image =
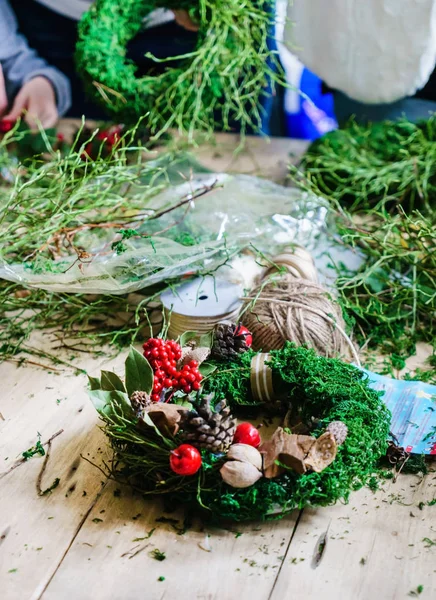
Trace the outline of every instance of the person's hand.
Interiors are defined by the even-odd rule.
[[[2,67],[0,63],[0,117],[7,109],[8,103],[5,84]]]
[[[39,123],[45,129],[55,126],[58,119],[58,114],[55,93],[53,86],[47,78],[40,76],[36,76],[24,84],[18,93],[15,99],[12,107],[8,114],[3,116],[3,120],[14,122],[22,116],[29,126],[33,129],[37,129]]]
[[[199,27],[191,18],[187,10],[181,9],[176,9],[171,11],[174,13],[176,23],[181,26],[186,30],[194,32],[198,31]]]

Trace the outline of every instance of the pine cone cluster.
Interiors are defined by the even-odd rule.
[[[213,345],[212,348],[212,355],[214,358],[230,360],[235,358],[240,354],[248,350],[250,345],[247,342],[247,330],[239,325],[232,323],[218,323],[215,328]]]
[[[232,443],[236,428],[236,421],[230,413],[230,409],[226,404],[225,400],[221,401],[213,408],[211,405],[213,395],[203,397],[197,408],[188,413],[182,426],[184,439],[197,447],[207,449],[213,452],[226,452]]]
[[[151,398],[150,400],[150,395],[145,392],[141,391],[134,391],[130,397],[130,401],[133,409],[137,415],[143,412],[146,407],[152,404]]]

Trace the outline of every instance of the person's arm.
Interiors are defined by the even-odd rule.
[[[50,65],[28,46],[26,39],[19,33],[16,18],[7,0],[0,0],[0,64],[2,68],[6,93],[9,99],[15,98],[9,113],[5,115],[5,109],[0,105],[0,118],[14,120],[27,110],[26,120],[33,125],[37,119],[46,127],[53,126],[59,116],[65,114],[71,104],[71,93],[69,79],[55,68]],[[3,95],[0,91],[0,100]]]

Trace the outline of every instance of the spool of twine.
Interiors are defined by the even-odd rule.
[[[272,402],[274,398],[273,380],[272,371],[269,366],[265,362],[269,357],[269,353],[260,353],[253,356],[251,363],[250,378],[250,385],[253,397],[256,401],[263,402]]]
[[[263,280],[273,275],[278,272],[277,267],[284,269],[288,275],[297,278],[302,278],[317,283],[318,281],[318,275],[312,255],[307,250],[300,246],[294,246],[283,250],[283,252],[272,259],[273,264],[264,271],[261,277]]]
[[[194,331],[200,334],[204,334],[209,332],[220,322],[228,320],[234,322],[238,320],[239,307],[232,311],[221,315],[204,317],[202,316],[187,316],[164,308],[165,320],[169,325],[167,335],[169,339],[176,339],[187,331]]]
[[[266,352],[282,348],[287,340],[299,345],[306,345],[316,350],[318,354],[328,357],[344,356],[351,353],[355,362],[359,365],[359,359],[353,344],[345,331],[345,325],[340,308],[330,297],[327,291],[322,286],[312,281],[287,276],[262,284],[251,291],[250,296],[244,298],[245,303],[242,310],[242,322],[253,334],[253,349]]]

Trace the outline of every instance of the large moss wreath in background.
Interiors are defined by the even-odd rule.
[[[131,484],[149,495],[163,495],[171,506],[188,505],[196,511],[201,510],[215,522],[229,519],[237,521],[260,520],[285,514],[295,508],[330,505],[341,499],[346,501],[351,491],[359,489],[369,481],[378,460],[386,452],[389,433],[390,414],[381,398],[381,393],[370,388],[367,375],[357,368],[336,359],[329,359],[316,355],[314,351],[288,343],[283,349],[271,352],[269,364],[282,392],[281,415],[291,406],[299,410],[300,418],[308,422],[316,418],[313,435],[319,436],[330,421],[342,421],[348,428],[348,435],[332,464],[323,471],[299,474],[291,470],[274,479],[263,478],[247,488],[237,489],[225,484],[219,471],[225,460],[224,456],[202,451],[202,469],[191,477],[178,476],[169,468],[169,453],[180,444],[177,433],[173,438],[162,437],[150,423],[138,422],[133,413],[128,396],[121,393],[118,385],[104,388],[98,380],[90,380],[93,389],[90,393],[101,417],[105,423],[104,428],[115,454],[111,469],[113,476]],[[214,392],[216,401],[225,397],[235,414],[244,407],[253,410],[256,404],[250,393],[250,365],[254,352],[248,351],[235,361],[223,363],[206,379],[202,393]]]
[[[173,126],[184,131],[211,130],[218,119],[224,129],[230,129],[232,121],[237,121],[242,130],[249,128],[258,129],[261,123],[260,95],[264,94],[269,77],[275,80],[280,78],[273,66],[278,64],[275,54],[268,47],[268,38],[271,34],[272,19],[270,10],[273,4],[271,0],[142,0],[97,0],[83,17],[79,25],[79,38],[76,55],[78,69],[93,94],[117,119],[127,122],[135,122],[142,117],[146,117],[146,124],[155,133]],[[178,58],[176,66],[168,60],[168,67],[162,74],[137,77],[135,64],[126,58],[126,46],[140,30],[144,19],[154,10],[161,7],[187,9],[199,24],[198,43],[193,52]]]

